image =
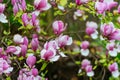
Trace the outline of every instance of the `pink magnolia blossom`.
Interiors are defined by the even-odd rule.
[[[21,45],[21,54],[24,58],[26,56],[27,50],[27,46],[25,45]]]
[[[56,50],[52,48],[51,48],[47,50],[45,49],[43,49],[40,54],[42,59],[52,62],[54,62],[58,60],[60,56],[56,54]]]
[[[118,70],[118,65],[115,61],[113,64],[109,65],[108,70],[109,68],[109,70],[112,74],[112,76],[116,78],[116,76],[117,78],[120,74]]]
[[[103,14],[107,9],[107,3],[101,2],[95,2],[95,9],[96,9],[98,14]]]
[[[91,22],[87,22],[86,25],[86,33],[92,37],[94,39],[98,38],[98,33],[96,29],[98,28],[98,27],[97,23],[96,23],[92,21]]]
[[[89,46],[89,42],[87,41],[83,41],[81,44],[81,55],[86,56],[90,55],[89,54],[89,50],[88,48]]]
[[[38,15],[40,13],[38,12],[45,11],[51,8],[51,6],[48,2],[48,0],[35,0],[34,2],[34,6],[36,10],[35,13]],[[38,13],[36,13],[36,12],[37,12]]]
[[[39,45],[39,41],[37,37],[33,37],[32,42],[31,40],[31,44],[32,50],[36,51],[37,50]]]
[[[115,43],[113,42],[109,43],[108,43],[106,47],[110,56],[115,57],[117,56],[118,51],[116,47],[115,48]]]
[[[89,65],[91,64],[89,60],[85,59],[81,62],[82,69],[84,69]]]
[[[0,0],[0,3],[4,1],[2,0]]]
[[[33,55],[29,55],[26,60],[27,65],[31,68],[35,65],[36,61],[36,57]]]
[[[0,14],[4,12],[5,8],[5,4],[0,3]]]
[[[115,29],[108,37],[109,40],[120,40],[120,29]]]
[[[52,48],[56,50],[57,49],[59,49],[59,47],[56,41],[54,40],[50,40],[52,41],[47,42],[44,44],[44,48],[47,50],[50,48]]]
[[[94,73],[91,65],[87,65],[85,69],[85,70],[87,74],[87,76],[91,77],[94,76]]]
[[[25,27],[26,26],[29,24],[29,18],[27,14],[28,13],[24,13],[22,16],[22,21]]]
[[[86,3],[88,3],[89,0],[75,0],[76,4],[79,5]]]
[[[107,10],[111,10],[112,8],[117,6],[119,4],[113,0],[105,0],[102,2],[107,4]]]
[[[10,66],[7,61],[2,58],[0,58],[0,74],[7,73],[8,74],[13,71],[13,67]]]
[[[16,34],[15,36],[14,34],[13,41],[18,44],[19,44],[23,42],[23,39],[21,35],[20,34]]]
[[[58,44],[59,47],[64,47],[66,45],[71,45],[72,43],[72,37],[70,37],[67,35],[60,35],[56,40]]]
[[[78,11],[75,11],[73,17],[75,21],[77,18],[77,17],[81,17],[82,16],[84,12],[80,10],[76,10]]]
[[[8,46],[5,52],[8,53],[13,53],[17,51],[18,50],[14,47],[16,46]]]
[[[54,32],[54,33],[59,35],[60,34],[64,31],[65,31],[66,27],[62,21],[60,20],[56,20],[58,21],[54,21],[52,25]]]
[[[109,36],[114,30],[114,26],[112,22],[108,23],[110,24],[106,24],[106,23],[102,25],[101,26],[101,31],[104,37],[105,36]]]

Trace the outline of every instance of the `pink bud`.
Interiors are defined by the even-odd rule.
[[[95,4],[95,8],[99,14],[103,14],[107,9],[107,4],[102,2],[96,2]]]
[[[108,67],[108,68],[110,72],[112,72],[118,70],[118,64],[115,62]]]
[[[82,68],[83,69],[84,69],[89,65],[91,64],[89,60],[85,59],[81,62]]]
[[[22,10],[25,11],[26,9],[26,4],[25,0],[22,0],[21,3]]]
[[[85,68],[86,72],[91,72],[92,70],[92,66],[91,65],[87,65]]]
[[[13,53],[18,50],[14,47],[16,46],[8,46],[6,52],[7,53]]]
[[[27,37],[23,37],[23,43],[21,44],[28,46],[28,38]]]
[[[87,49],[89,46],[89,42],[87,41],[83,41],[81,44],[81,48],[83,49]]]
[[[88,3],[89,0],[77,0],[75,1],[77,5],[82,5],[80,4]]]
[[[62,21],[60,20],[56,21],[54,21],[52,25],[54,32],[54,33],[59,35],[60,34],[64,31],[65,31],[66,27]]]
[[[4,12],[5,8],[5,4],[0,3],[0,14]]]
[[[13,5],[13,10],[15,16],[19,10],[19,9],[16,3]]]
[[[27,14],[28,13],[24,13],[22,16],[22,21],[25,27],[26,26],[29,24],[29,18]]]
[[[32,70],[32,75],[37,76],[38,74],[38,69],[34,68]]]
[[[27,46],[25,45],[21,45],[21,52],[23,57],[25,57],[27,52]]]
[[[33,38],[31,42],[31,44],[32,50],[36,51],[37,50],[39,45],[39,41],[38,38]]]
[[[28,64],[31,69],[35,64],[36,62],[36,57],[32,55],[29,55],[26,60],[27,66]]]

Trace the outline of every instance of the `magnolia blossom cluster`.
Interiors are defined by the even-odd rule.
[[[38,74],[38,69],[36,68],[30,69],[24,68],[19,71],[19,75],[17,79],[18,80],[42,80],[42,79]]]
[[[14,36],[13,41],[18,45],[16,46],[12,46],[12,45],[7,47],[6,51],[4,51],[8,54],[11,53],[17,55],[17,56],[21,56],[25,57],[26,55],[28,44],[28,38],[26,37],[22,37],[21,35],[17,34],[15,35]]]
[[[81,44],[81,55],[86,56],[90,55],[89,54],[89,50],[88,48],[89,46],[89,42],[87,41],[83,41]]]
[[[60,55],[63,57],[65,57],[64,53],[59,50],[61,48],[65,47],[67,45],[71,45],[72,43],[72,37],[67,36],[69,35],[64,35],[60,34],[66,29],[66,27],[62,21],[60,20],[56,20],[58,21],[54,21],[52,25],[54,33],[60,36],[58,37],[54,40],[52,40],[48,42],[47,41],[44,45],[44,49],[40,52],[42,53],[40,54],[42,59],[52,62],[57,61],[59,59]]]
[[[8,21],[6,18],[6,17],[3,12],[4,12],[5,8],[5,4],[1,3],[4,1],[1,0],[0,3],[0,22],[5,23],[9,22]]]
[[[66,57],[63,52],[59,51],[59,49],[66,46],[67,45],[71,45],[72,43],[72,38],[67,35],[60,35],[59,37],[54,40],[47,42],[44,44],[44,48],[41,52],[41,54],[40,54],[42,59],[52,62],[56,61],[61,57],[59,56]]]
[[[86,25],[86,33],[90,36],[91,36],[92,39],[97,39],[98,37],[98,31],[97,30],[98,26],[96,22],[90,21],[92,22],[87,22]]]
[[[22,21],[24,26],[27,27],[28,26],[28,27],[33,26],[35,30],[36,30],[39,34],[40,30],[39,20],[38,20],[36,15],[35,14],[35,13],[30,14],[31,16],[31,18],[29,17],[27,13],[24,13],[22,16]],[[29,26],[27,25],[31,25]]]
[[[26,1],[24,0],[11,0],[12,6],[13,4],[13,10],[15,16],[20,10],[22,11],[26,11]]]
[[[81,63],[81,69],[86,70],[84,71],[88,74],[86,75],[90,77],[94,76],[94,72],[90,61],[86,59],[84,59]]]
[[[9,58],[9,54],[5,53],[3,49],[1,47],[0,49],[0,74],[1,76],[4,72],[4,74],[8,74],[8,75],[13,71],[13,67],[11,67],[10,63],[11,65],[11,62]]]
[[[111,73],[113,77],[117,78],[120,74],[118,67],[118,64],[115,62],[111,64],[108,66],[108,68]]]
[[[104,14],[106,12],[104,11],[110,10],[118,5],[118,3],[113,0],[100,0],[96,2],[95,3],[95,9],[96,9],[98,14]]]

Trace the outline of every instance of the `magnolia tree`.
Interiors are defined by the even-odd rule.
[[[89,80],[87,79],[94,80],[120,80],[120,74],[119,70],[120,66],[120,38],[120,10],[119,1],[109,0],[0,0],[0,33],[1,31],[0,40],[1,40],[0,45],[0,78],[3,80],[54,80],[50,74],[50,70],[48,68],[50,63],[54,67],[55,63],[62,61],[63,62],[72,58],[72,61],[75,66],[77,66],[77,69],[74,74],[76,78],[71,78],[71,76],[66,76],[69,77],[63,80]],[[58,76],[53,76],[58,80],[63,79]],[[76,60],[75,56],[79,57]],[[64,66],[66,65],[60,64]]]

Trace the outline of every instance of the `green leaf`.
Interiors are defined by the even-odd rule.
[[[3,33],[5,35],[9,35],[10,34],[10,30],[8,33],[5,29]]]
[[[11,78],[9,77],[7,77],[6,80],[11,80]]]
[[[60,0],[60,4],[61,6],[65,6],[67,4],[67,0]]]
[[[40,70],[42,71],[47,67],[48,63],[45,62],[42,66]]]

